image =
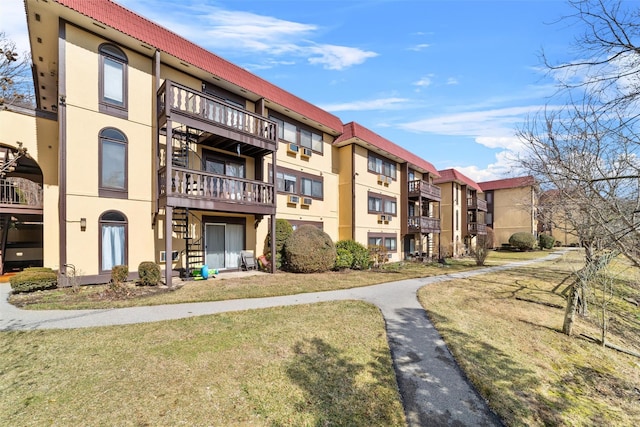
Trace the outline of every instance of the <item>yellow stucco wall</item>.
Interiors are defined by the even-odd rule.
[[[107,210],[121,211],[127,217],[128,231],[128,264],[131,271],[135,271],[140,262],[154,260],[153,232],[151,224],[152,196],[151,176],[153,163],[151,156],[154,137],[152,125],[152,107],[153,81],[151,73],[151,60],[120,46],[128,57],[128,120],[101,113],[98,107],[98,84],[99,64],[98,49],[103,40],[77,27],[66,25],[65,64],[72,64],[65,67],[66,100],[67,190],[66,202],[67,262],[73,264],[84,275],[99,274],[99,218]],[[99,155],[99,132],[106,127],[115,127],[127,137],[128,177],[128,199],[99,197],[98,187]],[[87,218],[86,230],[81,230],[79,223],[81,218]]]
[[[493,203],[494,245],[497,246],[507,243],[511,235],[517,232],[525,232],[534,234],[536,230],[536,224],[534,220],[532,212],[534,200],[533,191],[531,187],[522,187],[518,188],[493,190]]]

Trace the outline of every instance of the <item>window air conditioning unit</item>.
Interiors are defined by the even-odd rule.
[[[389,222],[391,222],[393,217],[391,215],[387,215],[386,217],[386,221]]]
[[[304,197],[306,198],[302,198],[301,206],[310,206],[312,203],[312,198]]]
[[[387,221],[387,216],[385,215],[379,215],[378,217],[378,221],[382,222]]]
[[[391,259],[392,258],[392,254],[390,253],[388,253],[387,256],[388,259]]]
[[[294,195],[290,195],[289,194],[287,203],[292,204],[298,204],[300,199],[299,196]]]
[[[385,176],[383,175],[379,175],[378,178],[378,183],[382,183],[385,182]]]
[[[295,155],[296,154],[299,152],[299,148],[296,144],[292,143],[289,143],[287,147],[287,152]]]
[[[391,184],[393,182],[393,178],[391,177],[386,177],[386,182],[387,184]]]
[[[166,252],[164,251],[160,251],[160,262],[162,263],[166,262]],[[172,251],[172,259],[173,261],[177,260],[179,256],[179,252],[177,251]]]
[[[312,149],[308,148],[303,148],[302,150],[301,157],[304,158],[308,158],[312,156]]]

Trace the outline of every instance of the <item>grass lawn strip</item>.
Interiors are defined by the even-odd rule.
[[[66,288],[12,295],[9,302],[21,308],[39,310],[64,309],[98,309],[227,300],[235,299],[267,297],[352,288],[413,278],[434,276],[477,268],[473,260],[468,258],[460,260],[448,260],[448,264],[444,267],[437,263],[430,264],[407,262],[386,264],[380,269],[309,274],[282,273],[226,279],[223,274],[212,280],[185,282],[184,286],[174,291],[170,291],[157,287],[137,287],[131,284],[129,298],[112,298],[106,290],[107,286],[83,286],[78,293]],[[487,265],[498,265],[514,261],[540,258],[550,253],[545,251],[523,252],[493,251],[488,259]]]
[[[571,281],[571,273],[583,265],[582,252],[573,252],[554,262],[517,268],[512,270],[430,285],[420,290],[419,299],[467,376],[508,426],[563,425],[581,426],[604,425],[640,425],[640,360],[611,349],[606,349],[578,336],[582,334],[599,337],[595,314],[578,320],[576,336],[570,337],[561,334],[564,309],[555,308],[548,303],[564,306],[564,298],[559,294]],[[612,312],[611,316],[623,319],[615,321],[608,338],[618,345],[639,351],[640,347],[640,323],[632,321],[640,318],[640,308],[621,300],[622,295],[640,295],[637,272],[620,261],[612,267],[624,272],[624,286],[619,286],[615,305],[626,312],[619,316]]]
[[[71,330],[14,332],[2,333],[0,364],[0,419],[8,425],[273,425],[291,426],[342,425],[402,426],[405,422],[381,315],[377,308],[361,302],[335,302],[232,313],[145,324]]]

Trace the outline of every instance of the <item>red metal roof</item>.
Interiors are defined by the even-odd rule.
[[[496,180],[483,182],[478,183],[483,192],[491,190],[504,189],[524,187],[528,186],[532,186],[536,184],[535,178],[532,176],[522,176],[524,177],[519,177],[503,179]]]
[[[342,121],[336,116],[276,86],[240,67],[229,62],[199,46],[137,14],[109,0],[53,0],[58,3],[99,22],[173,56],[184,62],[199,68],[230,82],[275,103],[283,106],[323,125],[339,133],[342,128]]]
[[[478,191],[482,191],[478,184],[474,181],[455,169],[451,168],[452,169],[447,169],[438,171],[441,177],[441,178],[434,180],[434,184],[437,184],[449,182],[457,182],[468,186]]]
[[[403,160],[416,167],[427,171],[436,177],[440,175],[431,163],[421,158],[370,130],[355,122],[351,122],[343,125],[343,133],[335,142],[336,144],[342,142],[347,141],[353,138],[357,138]]]

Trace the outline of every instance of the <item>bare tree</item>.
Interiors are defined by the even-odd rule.
[[[566,63],[555,64],[543,54],[543,61],[551,75],[557,80],[559,89],[554,99],[554,106],[550,106],[531,119],[517,132],[526,149],[521,158],[521,165],[538,179],[543,189],[553,189],[555,196],[549,209],[560,209],[565,228],[571,228],[585,249],[586,267],[578,274],[568,300],[563,331],[570,335],[574,316],[591,278],[606,265],[603,255],[612,251],[621,253],[635,265],[640,267],[640,145],[640,47],[634,43],[640,43],[640,10],[638,4],[619,0],[568,0],[575,13],[561,19],[577,25],[584,31],[574,40],[577,60]]]
[[[33,106],[34,98],[31,74],[30,59],[27,54],[20,55],[16,50],[15,43],[7,38],[5,32],[0,32],[0,108],[5,109],[9,106],[13,105],[27,107]]]

